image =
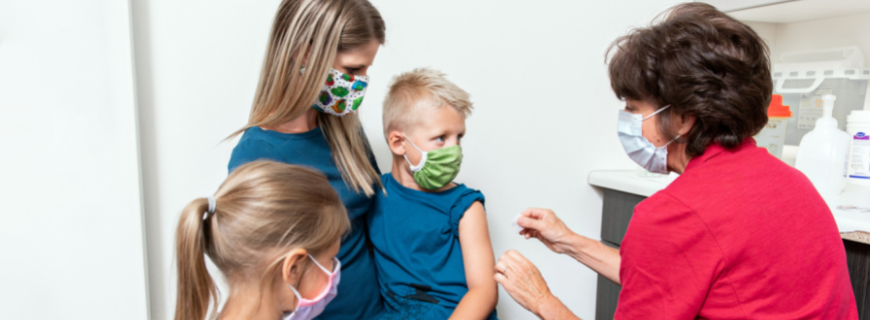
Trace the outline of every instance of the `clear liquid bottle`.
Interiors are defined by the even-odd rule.
[[[836,97],[832,95],[826,95],[822,98],[824,115],[816,121],[815,128],[802,137],[796,160],[795,167],[806,175],[827,202],[834,203],[847,184],[846,178],[848,161],[847,157],[850,141],[847,133],[837,128],[838,122],[832,115]]]

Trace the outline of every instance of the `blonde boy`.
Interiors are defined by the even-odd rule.
[[[381,293],[384,297],[388,314],[385,318],[442,319],[496,319],[497,288],[493,276],[494,260],[483,203],[485,199],[481,192],[452,181],[459,172],[462,158],[461,141],[466,132],[465,120],[472,110],[469,94],[445,78],[443,73],[429,69],[418,69],[396,76],[384,104],[384,134],[393,155],[392,172],[382,175],[382,181],[387,193],[379,193],[368,221]]]

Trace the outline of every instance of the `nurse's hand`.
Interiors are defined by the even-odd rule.
[[[552,295],[539,270],[530,261],[514,250],[509,250],[499,258],[495,268],[496,270],[495,279],[509,294],[516,302],[542,319],[578,319],[562,302]]]
[[[567,227],[562,220],[557,217],[553,211],[548,209],[530,208],[523,212],[517,222],[524,229],[519,233],[527,239],[536,238],[548,247],[552,251],[559,254],[570,253],[576,249],[573,241],[576,234]]]
[[[540,317],[539,310],[536,309],[540,301],[552,295],[546,283],[538,269],[527,259],[515,250],[509,250],[499,258],[495,268],[496,270],[495,279],[509,294],[513,299],[526,309],[531,311]]]

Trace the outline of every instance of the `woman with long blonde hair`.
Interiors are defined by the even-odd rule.
[[[385,38],[385,24],[376,8],[366,0],[283,0],[280,5],[273,24],[259,81],[247,125],[233,135],[244,133],[230,158],[229,171],[252,160],[267,159],[314,168],[324,173],[344,204],[352,225],[350,233],[343,239],[338,256],[341,262],[343,278],[338,288],[339,294],[319,318],[324,320],[337,319],[376,319],[383,309],[374,264],[368,248],[364,225],[365,217],[371,206],[374,193],[381,188],[378,169],[356,112],[362,103],[368,83],[367,72]]]
[[[230,319],[300,320],[313,319],[336,295],[335,285],[340,282],[340,263],[334,258],[339,250],[341,236],[351,227],[346,212],[340,199],[324,176],[310,169],[271,161],[255,161],[239,167],[226,179],[214,196],[195,199],[185,208],[179,220],[176,235],[178,286],[175,320],[202,320],[207,318],[211,305],[211,318]],[[205,262],[206,254],[214,262],[229,284],[230,292],[223,309],[219,311],[217,290]]]

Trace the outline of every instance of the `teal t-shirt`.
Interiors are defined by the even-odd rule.
[[[253,127],[246,130],[233,152],[228,167],[230,172],[240,165],[257,160],[271,160],[296,165],[306,166],[320,171],[326,176],[346,207],[352,226],[350,232],[342,241],[340,250],[337,256],[341,262],[341,280],[338,287],[338,294],[318,319],[324,320],[377,319],[381,317],[383,306],[378,287],[375,268],[367,242],[365,219],[373,204],[373,199],[349,189],[335,164],[330,147],[320,127],[304,133],[290,134]],[[370,154],[370,161],[377,171],[378,165]]]
[[[375,201],[375,207],[368,216],[370,238],[374,247],[374,257],[378,273],[378,278],[385,305],[385,314],[381,319],[448,319],[468,290],[461,247],[459,240],[459,223],[464,214],[476,200],[484,204],[485,198],[481,192],[461,184],[442,192],[432,193],[415,190],[403,186],[388,173],[381,176],[387,194],[379,191]],[[492,320],[498,319],[494,309],[487,319]]]

